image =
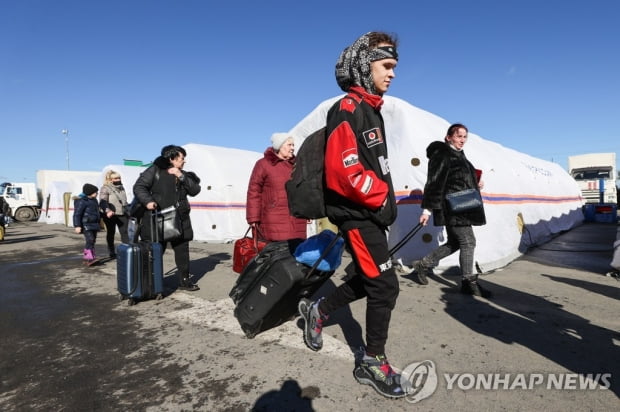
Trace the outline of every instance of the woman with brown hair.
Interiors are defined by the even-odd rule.
[[[478,282],[478,275],[474,273],[474,251],[476,244],[476,240],[472,226],[478,226],[486,224],[485,212],[483,206],[462,212],[453,212],[447,206],[446,195],[468,189],[475,189],[479,191],[483,186],[483,182],[480,178],[480,172],[468,161],[463,150],[468,138],[468,128],[462,124],[457,123],[450,126],[445,137],[444,142],[438,141],[431,143],[426,150],[429,160],[427,177],[422,204],[422,213],[419,222],[425,226],[429,221],[432,214],[434,226],[445,226],[447,234],[447,241],[415,264],[414,267],[418,282],[424,285],[428,284],[427,276],[438,263],[442,259],[459,250],[459,261],[461,272],[461,292],[465,294],[486,297],[490,297],[491,293],[480,286]]]

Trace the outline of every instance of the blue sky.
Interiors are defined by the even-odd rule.
[[[35,181],[37,169],[67,169],[65,136],[61,131],[67,128],[70,170],[100,170],[108,164],[122,164],[124,158],[151,161],[165,144],[198,143],[263,151],[273,132],[289,130],[321,102],[340,93],[334,77],[334,65],[341,50],[366,31],[381,30],[398,34],[400,62],[389,93],[451,122],[462,122],[483,138],[566,167],[567,157],[575,154],[618,151],[620,108],[619,2],[614,0],[575,0],[364,1],[291,1],[105,0],[0,0],[0,140],[3,146],[0,173],[1,181]]]

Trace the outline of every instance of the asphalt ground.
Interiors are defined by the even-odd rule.
[[[324,332],[324,349],[315,353],[305,347],[297,319],[247,340],[233,316],[233,303],[227,295],[238,276],[231,269],[232,244],[191,243],[192,271],[201,290],[193,293],[178,290],[171,249],[164,254],[165,297],[131,306],[117,298],[115,260],[87,268],[80,263],[83,238],[68,227],[31,222],[11,224],[0,246],[0,343],[0,411],[110,411],[129,410],[176,411],[187,410],[214,411],[362,411],[395,410],[449,411],[462,410],[507,411],[617,411],[620,394],[620,284],[609,266],[618,229],[616,224],[586,223],[535,248],[507,266],[481,277],[483,285],[495,294],[491,299],[475,298],[458,293],[458,272],[450,270],[431,276],[429,286],[418,285],[406,271],[399,272],[400,294],[392,318],[387,353],[393,365],[403,369],[415,388],[407,398],[392,400],[379,396],[371,387],[359,384],[353,379],[354,353],[363,343],[365,302],[361,300],[332,314]],[[341,268],[317,293],[323,295],[340,283],[344,273]],[[106,249],[103,232],[99,234],[97,250],[101,256]]]

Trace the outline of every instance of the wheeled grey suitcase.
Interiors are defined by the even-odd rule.
[[[164,290],[163,283],[163,246],[157,241],[153,242],[139,241],[140,242],[126,244],[124,243],[119,244],[117,248],[117,289],[121,300],[127,299],[130,306],[142,300],[153,299],[162,299]],[[151,218],[155,219],[155,212]]]

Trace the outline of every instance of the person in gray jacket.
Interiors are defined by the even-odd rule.
[[[190,218],[190,206],[187,196],[196,196],[201,190],[199,177],[195,173],[183,170],[185,162],[186,152],[184,148],[174,145],[169,145],[162,148],[160,156],[155,159],[152,165],[141,174],[135,183],[133,189],[134,194],[147,211],[141,221],[140,230],[140,235],[143,240],[151,241],[151,220],[148,215],[150,211],[162,210],[175,205],[181,220],[182,232],[180,237],[169,242],[173,249],[180,283],[179,288],[184,290],[193,291],[199,290],[198,286],[191,280],[189,264],[190,260],[189,251],[189,243],[193,238],[193,231]],[[161,242],[165,252],[167,242]]]
[[[125,211],[127,204],[127,196],[119,173],[113,170],[108,170],[105,175],[104,182],[99,192],[99,201],[100,207],[103,213],[103,219],[106,229],[106,239],[110,258],[116,258],[116,253],[114,243],[116,228],[118,227],[122,243],[129,243],[128,230],[128,217]]]

